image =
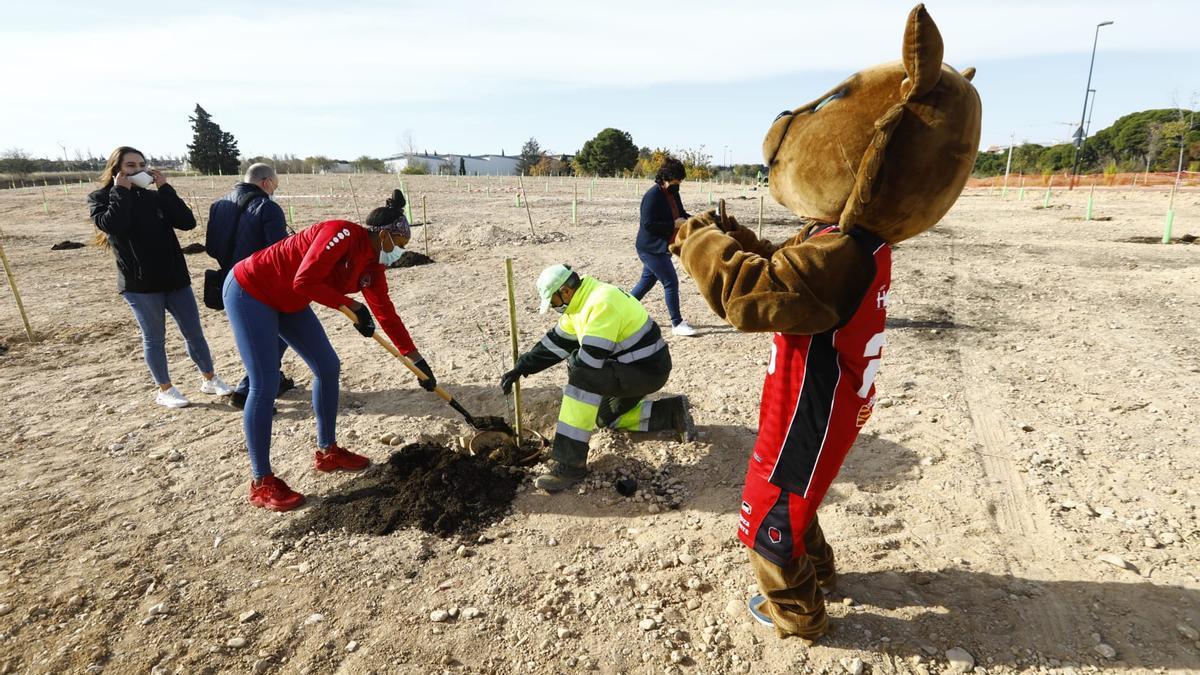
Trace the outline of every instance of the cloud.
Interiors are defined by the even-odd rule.
[[[282,101],[300,104],[420,102],[474,98],[509,87],[534,84],[546,88],[643,87],[673,83],[705,84],[807,71],[852,71],[866,64],[897,58],[906,6],[892,1],[818,5],[794,2],[679,4],[608,2],[579,5],[538,0],[518,3],[453,2],[400,7],[357,2],[264,11],[261,5],[218,4],[178,12],[161,5],[136,13],[121,12],[60,28],[2,33],[9,54],[37,54],[36,65],[6,63],[4,77],[15,90],[27,92],[23,104],[66,105],[83,99],[101,105],[117,104],[126,98],[182,100],[202,97],[213,105],[253,105]],[[946,36],[946,61],[957,64],[1090,48],[1091,26],[1102,18],[1119,21],[1103,35],[1106,50],[1193,48],[1186,21],[1169,21],[1171,3],[1035,2],[976,3],[958,2],[930,8]]]

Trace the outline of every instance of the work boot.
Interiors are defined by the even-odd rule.
[[[369,458],[348,451],[333,443],[326,449],[316,451],[314,458],[314,465],[317,471],[330,472],[338,470],[359,471],[368,467],[370,463]]]
[[[556,493],[567,489],[578,483],[587,475],[586,467],[575,467],[552,460],[550,472],[537,477],[534,482],[536,487],[550,493]]]
[[[281,480],[270,474],[259,481],[251,481],[249,501],[254,506],[280,512],[289,511],[303,504],[306,499],[303,495],[292,490]]]

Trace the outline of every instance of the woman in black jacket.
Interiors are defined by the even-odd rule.
[[[186,407],[190,402],[170,381],[165,348],[165,314],[169,312],[184,336],[187,352],[202,374],[201,392],[227,396],[232,390],[214,374],[211,355],[201,327],[198,309],[190,285],[190,277],[174,228],[190,230],[196,227],[195,216],[158,170],[147,169],[144,155],[134,148],[122,146],[112,152],[100,177],[102,187],[88,195],[91,216],[98,230],[95,243],[111,249],[117,262],[117,289],[131,307],[140,326],[145,360],[160,390],[155,398],[158,404],[173,408]],[[153,183],[157,190],[147,189]]]
[[[640,301],[657,282],[662,282],[665,299],[671,319],[673,335],[688,337],[697,335],[697,331],[684,321],[679,308],[678,279],[672,258],[667,248],[677,228],[691,216],[684,210],[679,193],[679,187],[685,176],[684,165],[677,159],[668,157],[656,174],[655,185],[646,192],[641,202],[640,215],[640,225],[636,241],[637,255],[644,265],[641,277],[629,294]]]

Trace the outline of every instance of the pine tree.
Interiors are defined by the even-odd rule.
[[[541,149],[535,138],[531,137],[522,147],[522,151],[519,157],[518,168],[522,175],[532,175],[534,169],[541,161],[545,154]]]
[[[237,142],[231,133],[223,131],[212,119],[210,114],[197,103],[194,116],[189,117],[194,133],[193,142],[187,146],[189,151],[188,161],[194,169],[205,174],[214,174],[233,175],[238,173],[239,164]]]

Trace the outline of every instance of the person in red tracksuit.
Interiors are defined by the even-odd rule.
[[[375,333],[373,314],[398,350],[410,358],[427,376],[419,385],[430,391],[437,387],[433,371],[417,350],[389,296],[385,268],[399,259],[411,233],[403,212],[403,197],[398,189],[385,206],[371,211],[365,227],[343,219],[322,222],[255,253],[235,265],[224,286],[223,297],[237,346],[249,375],[249,388],[244,409],[244,427],[253,476],[249,499],[253,505],[283,512],[303,504],[304,496],[292,490],[272,473],[269,455],[273,404],[278,387],[279,357],[278,337],[283,339],[314,372],[312,400],[317,419],[317,446],[314,462],[317,471],[362,470],[370,464],[369,459],[341,448],[336,442],[335,428],[339,389],[340,362],[309,303],[314,301],[333,309],[347,305],[357,316],[356,328],[367,338]],[[366,305],[346,296],[361,291]]]

